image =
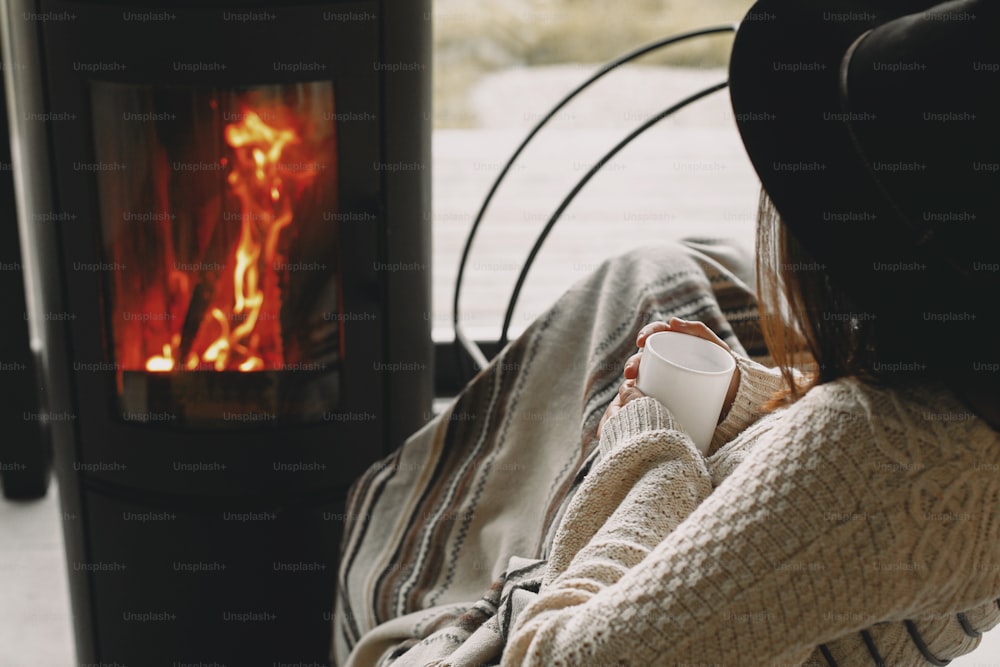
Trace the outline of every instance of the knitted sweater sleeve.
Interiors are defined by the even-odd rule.
[[[710,449],[714,449],[730,441],[749,426],[767,413],[761,407],[787,386],[779,369],[768,367],[742,356],[734,354],[740,375],[740,383],[732,405],[724,419],[716,428]]]
[[[798,664],[818,645],[878,623],[974,607],[1000,592],[1000,575],[978,564],[1000,562],[1000,529],[996,516],[1000,501],[997,479],[972,446],[945,448],[931,436],[914,445],[897,436],[912,429],[909,415],[888,399],[872,404],[851,387],[823,385],[771,420],[761,440],[721,485],[711,492],[703,461],[687,436],[675,430],[669,414],[650,397],[631,402],[606,424],[606,437],[618,441],[577,492],[557,535],[548,573],[538,597],[518,618],[502,658],[502,665]]]

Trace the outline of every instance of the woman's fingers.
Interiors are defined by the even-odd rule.
[[[730,352],[730,347],[717,335],[702,322],[684,320],[677,318],[672,318],[669,323],[669,330],[696,336],[714,343]]]
[[[618,395],[618,401],[620,406],[623,407],[629,402],[645,395],[635,386],[635,382],[631,380],[626,380],[620,387]]]
[[[597,436],[600,437],[604,424],[630,401],[643,397],[645,395],[634,386],[634,380],[626,380],[620,387],[618,391],[602,416],[597,429]]]
[[[643,353],[639,352],[630,357],[626,362],[624,368],[624,377],[628,380],[635,380],[638,375],[639,364]]]
[[[657,321],[646,325],[641,328],[637,336],[636,346],[640,348],[643,347],[648,336],[654,333],[662,331],[667,331],[671,330],[671,326],[661,321]]]
[[[729,346],[709,328],[704,323],[697,321],[689,321],[674,317],[667,323],[660,321],[653,322],[642,327],[637,336],[637,347],[643,348],[646,340],[651,334],[661,331],[674,331],[700,337],[717,344],[725,349],[730,350]]]

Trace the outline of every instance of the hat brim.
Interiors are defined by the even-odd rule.
[[[841,66],[850,47],[870,30],[895,19],[934,6],[936,2],[885,3],[827,2],[819,6],[798,0],[763,0],[755,4],[741,24],[734,42],[729,69],[730,94],[736,122],[749,156],[766,192],[796,238],[850,292],[863,296],[870,291],[873,269],[881,263],[906,262],[913,258],[904,250],[893,252],[904,230],[892,209],[868,175],[865,163],[855,150],[849,124],[869,121],[864,110],[844,111],[840,94]]]

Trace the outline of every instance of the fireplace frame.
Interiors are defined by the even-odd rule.
[[[171,658],[270,663],[275,659],[320,661],[317,627],[330,619],[314,617],[331,609],[339,524],[346,488],[363,469],[392,450],[429,418],[433,393],[433,347],[430,334],[430,0],[383,0],[274,4],[262,2],[182,2],[169,5],[73,0],[3,0],[5,78],[10,101],[13,156],[31,332],[42,344],[38,359],[56,457],[79,662],[133,662],[147,652],[166,649]],[[334,80],[338,115],[368,117],[368,121],[338,120],[340,212],[354,217],[339,223],[344,312],[374,316],[345,323],[340,402],[326,420],[310,423],[223,431],[123,419],[117,408],[102,271],[73,269],[104,265],[97,231],[96,166],[92,142],[87,79],[167,85],[254,85],[323,79]],[[156,583],[148,567],[173,540],[217,540],[215,560],[229,563],[231,583],[210,586],[213,595],[240,597],[239,588],[255,582],[266,559],[325,563],[322,573],[285,591],[285,579],[260,595],[288,613],[288,596],[301,595],[312,626],[296,636],[271,637],[250,627],[222,635],[249,643],[237,649],[212,644],[211,627],[189,634],[195,623],[130,624],[116,619],[135,605],[137,585],[146,587],[144,599],[165,601],[190,614],[193,594],[180,574]],[[266,547],[257,568],[243,566],[240,554],[264,539],[286,543]],[[219,521],[243,514],[273,516],[246,532]],[[127,523],[126,514],[182,516],[156,524]],[[275,19],[227,21],[224,13],[252,10]],[[235,55],[230,45],[267,43],[271,38],[278,47]],[[288,653],[282,642],[307,641],[304,653]],[[99,569],[109,562],[126,566],[116,574]],[[174,62],[210,65],[177,70]],[[277,69],[279,60],[302,68]],[[149,20],[125,19],[131,12]]]

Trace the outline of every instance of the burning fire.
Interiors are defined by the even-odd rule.
[[[288,146],[302,142],[295,129],[277,127],[266,123],[256,111],[244,111],[239,122],[227,124],[224,131],[225,141],[233,150],[232,167],[226,178],[229,191],[241,204],[239,241],[225,266],[232,266],[231,277],[222,274],[215,282],[205,279],[192,290],[187,273],[174,272],[170,280],[188,308],[180,330],[172,333],[170,343],[163,344],[161,353],[148,357],[145,367],[150,372],[170,372],[178,369],[252,372],[281,366],[284,361],[280,323],[281,294],[277,267],[280,263],[278,246],[281,232],[294,221],[293,201],[295,194],[315,178],[315,171],[290,172],[282,167],[281,159]],[[219,163],[229,165],[224,157]]]

